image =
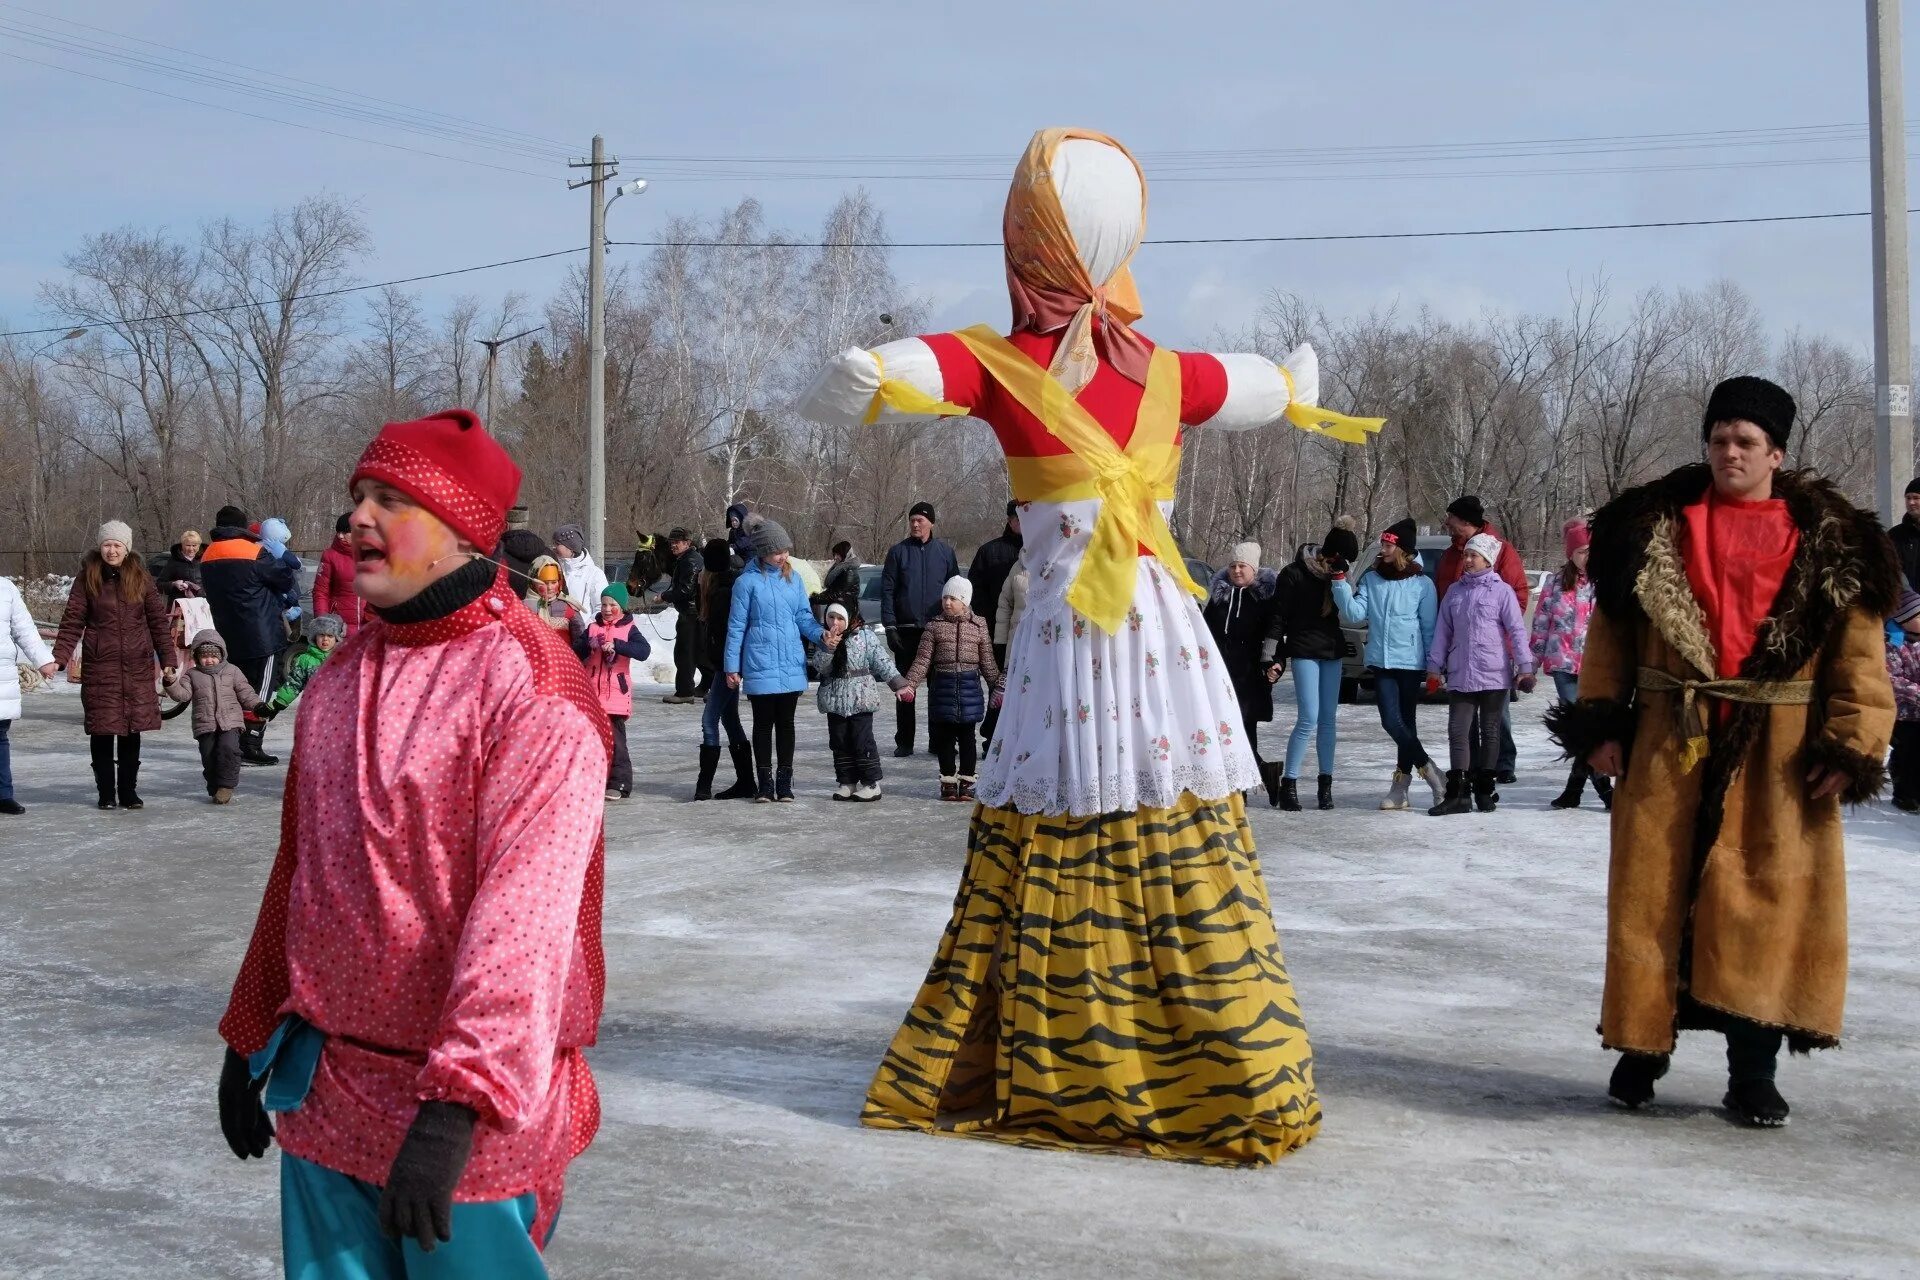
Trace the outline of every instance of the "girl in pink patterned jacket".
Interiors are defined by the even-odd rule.
[[[1563,535],[1567,559],[1556,577],[1540,595],[1532,625],[1531,648],[1540,670],[1552,676],[1560,702],[1570,704],[1576,700],[1587,632],[1594,603],[1594,588],[1586,573],[1591,534],[1585,521],[1576,517],[1564,524]],[[1552,802],[1552,808],[1563,809],[1578,807],[1588,778],[1592,776],[1584,761],[1574,761],[1564,793]],[[1605,807],[1611,808],[1611,782],[1605,778],[1594,778],[1595,790]]]
[[[1894,731],[1889,768],[1893,784],[1893,802],[1902,812],[1920,812],[1920,592],[1906,591],[1890,621],[1887,663],[1895,694],[1898,718]],[[1893,633],[1897,629],[1900,633],[1897,641]]]

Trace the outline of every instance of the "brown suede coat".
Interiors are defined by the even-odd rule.
[[[1679,693],[1637,690],[1642,666],[1693,682],[1712,678],[1715,658],[1704,613],[1689,585],[1681,553],[1680,510],[1704,495],[1711,474],[1697,464],[1624,494],[1595,515],[1589,572],[1597,589],[1577,703],[1549,716],[1559,742],[1577,759],[1611,739],[1627,747],[1627,766],[1613,808],[1606,973],[1600,1033],[1610,1049],[1670,1053],[1680,1028],[1722,1029],[1738,1020],[1784,1029],[1795,1049],[1833,1046],[1840,1036],[1848,964],[1841,799],[1811,800],[1807,773],[1817,766],[1845,774],[1849,804],[1872,799],[1885,783],[1883,762],[1896,715],[1884,658],[1883,620],[1898,594],[1898,572],[1890,543],[1875,518],[1849,504],[1829,482],[1805,472],[1781,472],[1775,485],[1800,531],[1798,551],[1741,676],[1766,681],[1812,680],[1811,705],[1752,705],[1703,698],[1711,754],[1683,773]]]

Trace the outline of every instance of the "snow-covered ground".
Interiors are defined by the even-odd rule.
[[[1920,1275],[1920,957],[1920,822],[1876,808],[1851,820],[1852,982],[1846,1049],[1782,1065],[1794,1124],[1773,1134],[1737,1129],[1721,1117],[1722,1050],[1712,1037],[1689,1036],[1652,1114],[1617,1114],[1602,1097],[1609,1061],[1594,1037],[1602,962],[1606,827],[1598,811],[1545,812],[1561,779],[1537,725],[1538,696],[1521,705],[1522,779],[1499,814],[1439,820],[1374,811],[1388,756],[1371,707],[1343,708],[1338,811],[1253,817],[1283,939],[1316,1046],[1326,1125],[1319,1140],[1270,1170],[1231,1171],[860,1129],[855,1120],[869,1075],[922,977],[958,882],[967,809],[935,802],[932,760],[888,761],[888,800],[858,809],[830,803],[824,724],[805,707],[798,805],[689,804],[698,708],[642,704],[635,725],[636,796],[609,811],[608,1011],[594,1062],[606,1104],[600,1139],[574,1167],[551,1262],[558,1277],[1267,1277]],[[220,1050],[214,1031],[272,853],[281,769],[248,772],[232,809],[206,806],[184,718],[147,739],[144,813],[95,812],[75,697],[60,685],[32,697],[12,736],[24,817],[0,825],[0,1276],[264,1277],[278,1274],[274,1166],[233,1161],[219,1137],[213,1102]]]

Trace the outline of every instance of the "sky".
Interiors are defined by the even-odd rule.
[[[751,194],[775,227],[810,235],[843,192],[865,183],[897,240],[997,240],[1007,175],[1035,127],[1074,122],[1110,132],[1143,156],[1150,188],[1150,237],[1223,237],[1393,232],[1837,212],[1869,207],[1864,129],[1788,144],[1724,131],[1865,125],[1864,6],[1819,2],[1348,3],[858,3],[541,4],[333,1],[323,5],[98,2],[30,0],[0,13],[0,329],[59,324],[35,296],[85,234],[130,225],[190,236],[206,218],[253,221],[318,191],[355,201],[373,235],[359,278],[375,282],[585,244],[586,193],[567,191],[560,161],[603,133],[625,179],[649,177],[650,191],[611,209],[612,239],[650,239],[674,215],[710,216]],[[1866,348],[1872,340],[1868,220],[1452,239],[1144,247],[1135,263],[1151,336],[1189,345],[1248,324],[1272,289],[1298,291],[1336,315],[1427,306],[1448,317],[1564,307],[1570,283],[1605,273],[1619,301],[1646,287],[1698,287],[1724,276],[1747,288],[1773,329],[1806,328]],[[29,39],[24,28],[235,76],[190,54],[272,71],[276,86],[314,94],[318,84],[540,138],[537,156],[486,149],[163,77]],[[1007,318],[997,249],[898,249],[894,269],[944,327]],[[488,300],[516,288],[543,302],[569,269],[564,258],[418,286],[432,308],[468,291]],[[1433,147],[1709,133],[1713,145],[1601,152],[1548,144],[1453,160]],[[1301,148],[1415,148],[1303,158]],[[194,106],[88,75],[222,104]],[[442,152],[440,159],[315,130]]]

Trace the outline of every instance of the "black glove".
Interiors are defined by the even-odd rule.
[[[413,1238],[425,1253],[451,1238],[452,1194],[470,1157],[476,1115],[471,1109],[452,1102],[422,1101],[388,1175],[378,1209],[379,1226],[391,1239]]]
[[[274,1130],[260,1099],[266,1083],[264,1076],[260,1081],[252,1081],[247,1058],[228,1048],[225,1052],[218,1093],[220,1122],[223,1134],[231,1150],[240,1159],[263,1157],[273,1137]]]

